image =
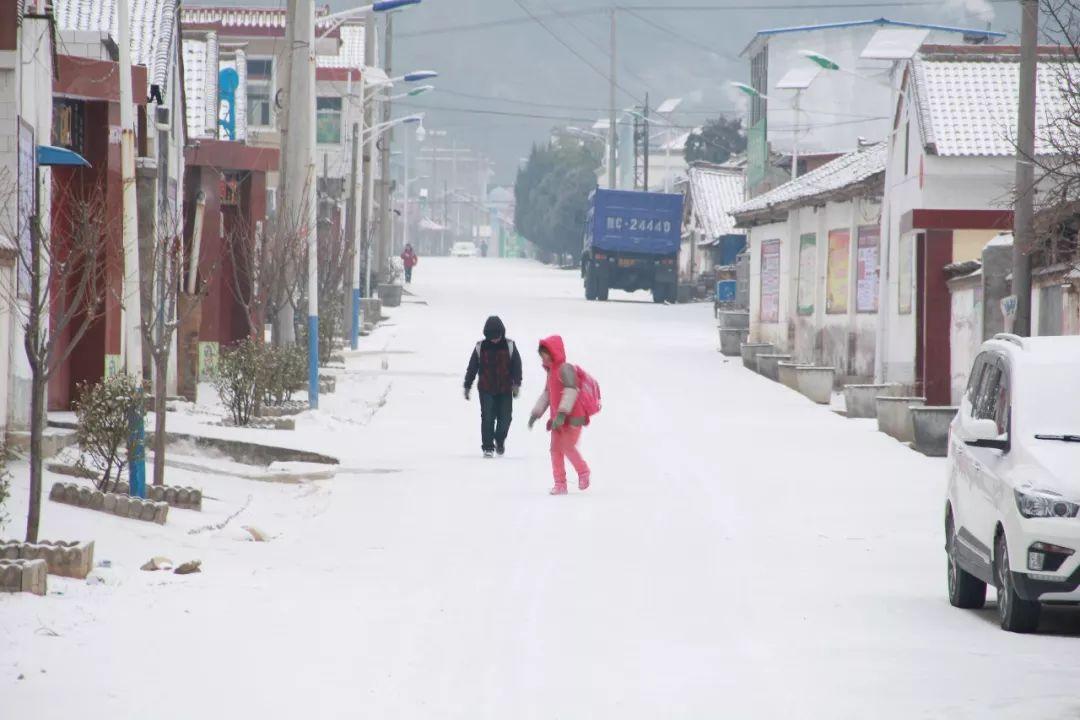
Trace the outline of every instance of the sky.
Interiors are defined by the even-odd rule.
[[[482,152],[494,161],[495,183],[511,183],[519,163],[534,142],[544,142],[553,127],[565,125],[589,126],[608,111],[609,17],[610,0],[426,0],[397,14],[394,23],[394,62],[397,69],[434,69],[440,72],[436,91],[408,103],[410,111],[427,110],[426,127],[447,130],[448,137]],[[694,126],[721,113],[741,113],[740,100],[728,81],[749,79],[749,62],[739,54],[759,29],[837,21],[888,18],[984,28],[989,20],[994,28],[1014,35],[1019,24],[1018,3],[1009,0],[665,0],[620,0],[624,9],[617,13],[618,107],[641,105],[648,91],[651,105],[672,97],[685,97],[677,119],[681,125]],[[349,7],[353,1],[332,0],[334,9]]]

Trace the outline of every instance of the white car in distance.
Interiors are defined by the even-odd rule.
[[[982,608],[988,583],[996,587],[1000,627],[1013,632],[1035,632],[1044,604],[1080,604],[1080,336],[1023,338],[1001,333],[983,345],[975,361],[961,405],[950,428],[945,511],[945,545],[948,558],[948,588],[951,605],[962,608]]]
[[[451,257],[476,257],[478,254],[478,249],[474,243],[467,241],[462,241],[458,242],[455,242],[451,249]]]

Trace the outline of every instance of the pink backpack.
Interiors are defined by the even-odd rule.
[[[588,420],[591,416],[600,412],[602,408],[601,391],[598,382],[579,365],[575,365],[579,393],[575,405],[575,410],[579,410],[582,415]]]

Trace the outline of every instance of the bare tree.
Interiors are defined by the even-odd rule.
[[[1036,168],[1036,247],[1029,250],[1038,254],[1041,264],[1080,263],[1077,233],[1080,226],[1080,0],[1039,0],[1043,14],[1042,33],[1048,47],[1040,50],[1040,63],[1051,62],[1052,80],[1058,87],[1063,104],[1059,112],[1046,116],[1043,128],[1038,132],[1036,157],[1027,158]]]
[[[149,271],[141,275],[142,336],[144,347],[150,356],[153,367],[153,405],[155,417],[153,485],[163,485],[165,480],[168,369],[177,330],[198,306],[195,302],[181,303],[181,296],[185,294],[185,273],[182,217],[174,208],[163,208],[147,264]],[[219,264],[215,262],[202,269],[203,292],[206,286],[205,279],[213,277]],[[199,295],[200,287],[190,288]]]
[[[304,244],[298,219],[291,213],[279,212],[277,217],[257,224],[254,230],[242,221],[236,222],[227,240],[231,258],[232,276],[230,285],[238,302],[244,307],[251,337],[261,343],[266,322],[274,323],[284,306],[294,302]]]
[[[335,200],[328,196],[321,199],[317,237],[318,268],[319,352],[320,363],[327,363],[335,341],[345,329],[340,326],[344,296],[344,285],[349,254],[348,247],[343,229],[334,225],[332,217]],[[302,302],[306,300],[308,291],[306,274],[302,274],[300,285]],[[302,261],[307,266],[307,246],[303,245]]]
[[[104,313],[107,266],[106,242],[112,222],[109,218],[102,184],[84,185],[79,177],[53,184],[52,208],[41,208],[38,213],[51,212],[51,223],[47,232],[36,214],[19,207],[18,184],[0,170],[0,188],[11,188],[0,208],[16,211],[0,213],[0,232],[15,240],[19,279],[5,288],[0,299],[8,303],[18,318],[24,334],[24,348],[31,372],[30,445],[30,494],[26,533],[26,542],[37,542],[40,522],[44,459],[42,441],[46,424],[46,390],[54,371],[67,360],[91,327]]]

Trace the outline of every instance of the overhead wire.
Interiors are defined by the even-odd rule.
[[[621,85],[605,71],[595,65],[554,31],[535,14],[527,6],[522,0],[514,0],[515,3],[531,18],[559,43],[585,64],[614,86],[619,90],[642,105],[641,99]]]

